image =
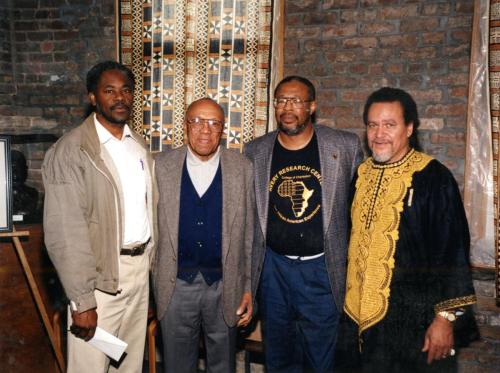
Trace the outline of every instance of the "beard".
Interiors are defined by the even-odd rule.
[[[380,152],[376,153],[372,151],[372,156],[375,161],[379,163],[386,163],[390,160],[392,156],[391,152],[388,151],[384,152]]]
[[[277,124],[280,131],[289,136],[295,136],[303,132],[304,130],[307,126],[309,122],[309,118],[308,118],[302,122],[297,124],[294,126],[290,128],[290,127],[285,126],[281,120],[278,120]]]

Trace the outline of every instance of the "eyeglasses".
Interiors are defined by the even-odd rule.
[[[194,131],[201,131],[206,123],[210,132],[222,132],[223,128],[223,124],[221,121],[214,119],[205,119],[197,117],[193,118],[191,118],[186,120],[186,121],[191,127]]]
[[[290,102],[293,108],[295,109],[299,109],[304,108],[306,103],[311,102],[313,101],[311,100],[303,100],[299,98],[295,97],[282,97],[280,98],[274,98],[273,103],[275,108],[284,108]]]

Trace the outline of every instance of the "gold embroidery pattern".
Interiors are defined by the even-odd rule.
[[[435,313],[436,313],[462,307],[473,304],[477,302],[476,296],[474,295],[468,295],[470,296],[458,297],[460,298],[449,299],[439,303],[434,306]]]
[[[344,310],[359,326],[359,334],[384,318],[387,313],[394,262],[395,247],[399,237],[398,231],[404,199],[412,183],[413,174],[425,168],[432,158],[422,153],[412,150],[400,161],[387,165],[376,164],[371,157],[359,167],[356,185],[356,192],[351,212],[353,226],[349,245],[346,296]]]

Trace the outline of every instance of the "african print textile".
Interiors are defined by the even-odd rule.
[[[185,110],[192,101],[205,97],[213,98],[223,107],[226,115],[226,126],[223,138],[225,146],[241,151],[243,144],[253,139],[255,133],[265,133],[267,124],[272,8],[272,0],[220,0],[216,1],[164,0],[119,0],[120,27],[119,53],[121,62],[130,67],[136,78],[132,127],[149,141],[151,151],[161,151],[166,147],[179,147],[184,143],[183,130]]]
[[[500,0],[474,0],[474,15],[472,24],[467,121],[466,138],[466,151],[464,169],[464,204],[467,214],[471,239],[470,258],[472,266],[494,272],[496,280],[495,291],[495,297],[500,305],[500,286],[499,265],[500,259],[499,236],[499,207],[498,194],[500,186],[498,182],[499,149],[500,89]]]
[[[499,222],[499,178],[498,174],[500,158],[499,157],[499,133],[500,111],[500,0],[491,0],[490,5],[489,54],[489,74],[490,96],[491,121],[493,156],[493,169],[494,191],[494,206],[495,252],[495,265],[496,273],[495,296],[497,300],[497,305],[500,301],[500,279],[499,270],[500,256],[499,233],[500,235]]]

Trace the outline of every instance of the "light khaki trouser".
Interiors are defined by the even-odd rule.
[[[142,372],[147,320],[149,289],[149,259],[147,253],[140,256],[120,256],[119,294],[109,294],[95,289],[95,295],[97,303],[98,326],[116,336],[128,344],[120,363],[114,362],[110,364],[110,360],[106,355],[72,334],[68,331],[68,373],[100,373],[111,372],[138,373]],[[72,322],[71,315],[68,307],[68,329]]]

